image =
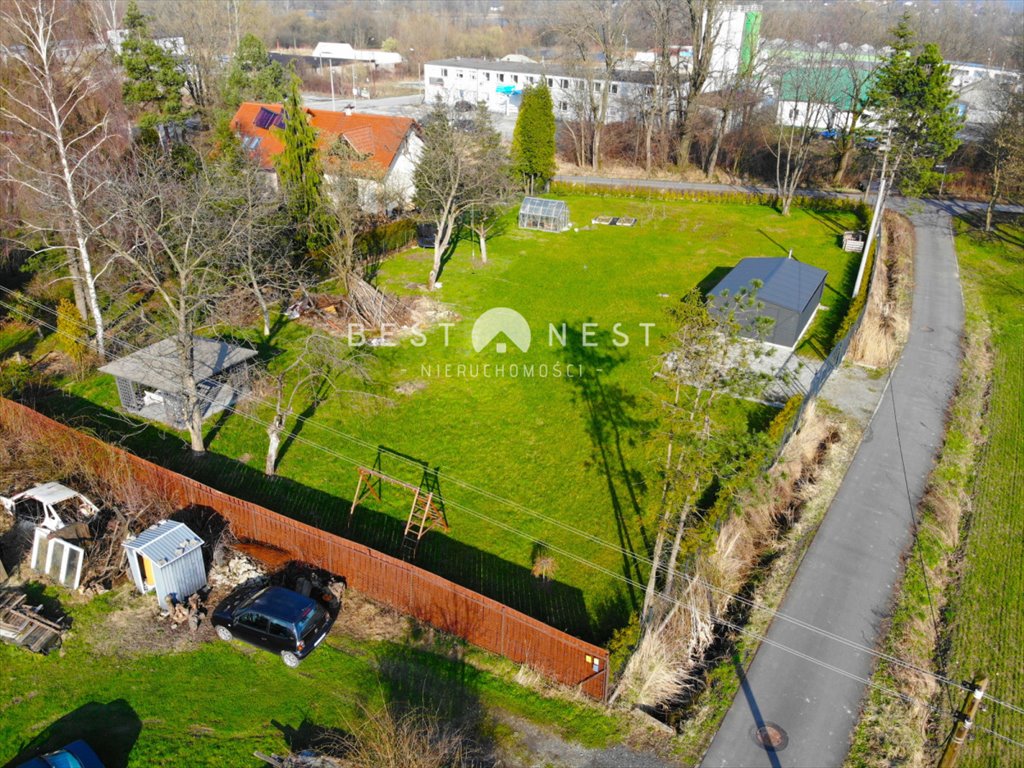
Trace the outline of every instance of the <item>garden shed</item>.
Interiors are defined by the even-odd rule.
[[[185,369],[179,357],[178,346],[174,339],[167,338],[104,365],[99,370],[115,377],[121,405],[128,412],[181,429],[185,426],[184,400],[182,394]],[[206,418],[231,406],[246,385],[248,362],[257,355],[256,351],[217,340],[196,337],[193,341],[192,373],[203,405],[202,418]]]
[[[555,232],[562,232],[570,228],[568,207],[565,201],[526,196],[523,200],[520,208],[518,222],[519,228]]]
[[[185,523],[169,520],[164,520],[146,529],[136,537],[127,539],[124,544],[132,577],[138,590],[143,593],[154,591],[161,609],[169,610],[173,607],[169,597],[180,603],[205,586],[207,581],[202,549],[204,543]]]
[[[762,305],[758,310],[740,313],[737,319],[751,329],[750,338],[756,338],[753,328],[754,322],[758,317],[771,317],[775,322],[764,341],[792,349],[810,324],[821,299],[827,275],[826,271],[790,258],[757,257],[742,259],[709,293],[713,308],[717,297],[721,307],[723,295],[734,296],[742,291],[753,292],[755,280],[761,284],[756,293],[757,302]]]

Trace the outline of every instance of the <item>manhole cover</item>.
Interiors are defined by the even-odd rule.
[[[753,739],[758,745],[767,750],[778,752],[786,748],[788,744],[788,735],[781,727],[774,723],[766,722],[758,727],[754,727],[751,734]]]

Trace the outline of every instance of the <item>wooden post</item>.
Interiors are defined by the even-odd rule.
[[[973,725],[973,720],[988,684],[988,679],[983,676],[975,682],[972,690],[968,694],[957,716],[954,731],[947,743],[937,768],[953,768],[959,755],[960,749],[964,743]]]
[[[360,498],[360,493],[365,476],[361,468],[359,472],[359,477],[350,510],[349,525],[350,526],[357,506]]]

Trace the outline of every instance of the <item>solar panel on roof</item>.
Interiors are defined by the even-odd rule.
[[[269,129],[280,116],[275,112],[264,107],[261,106],[253,122],[256,127],[263,129]]]

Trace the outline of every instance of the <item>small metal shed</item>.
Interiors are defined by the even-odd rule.
[[[754,328],[757,317],[770,317],[774,322],[768,337],[760,340],[787,348],[794,348],[810,324],[821,299],[827,276],[826,271],[798,261],[792,258],[758,257],[742,259],[711,291],[712,311],[723,311],[728,305],[727,297],[753,291],[755,281],[761,284],[755,296],[760,308],[738,311],[736,319],[746,328],[741,334],[750,338],[758,338]],[[716,300],[721,308],[716,310]]]
[[[172,606],[169,596],[174,596],[176,601],[182,602],[207,584],[207,580],[202,551],[203,540],[184,524],[176,521],[165,520],[152,526],[136,537],[125,540],[124,545],[133,579],[140,592],[155,591],[160,607],[169,611]]]
[[[523,200],[519,211],[518,224],[520,228],[556,232],[566,231],[570,227],[568,206],[564,201],[526,196]]]

